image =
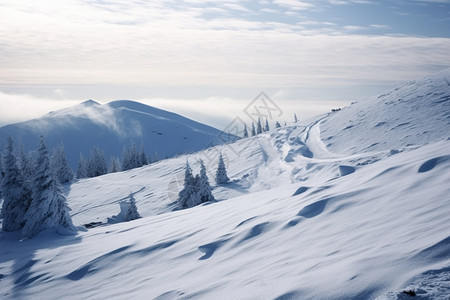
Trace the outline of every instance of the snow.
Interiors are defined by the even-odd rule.
[[[44,117],[6,126],[0,128],[0,149],[4,148],[6,136],[10,135],[13,139],[22,141],[26,151],[33,151],[37,148],[40,135],[44,135],[49,149],[55,148],[61,141],[64,145],[68,162],[75,172],[81,152],[87,158],[93,148],[97,147],[105,153],[105,158],[108,163],[111,156],[120,157],[124,146],[128,147],[133,142],[139,147],[142,143],[149,157],[156,155],[161,159],[185,153],[195,152],[210,146],[225,143],[220,137],[222,132],[214,128],[194,121],[173,113],[135,102],[125,100],[115,101],[102,105],[92,100],[88,100],[75,106],[49,113]],[[229,134],[230,139],[235,138]]]
[[[141,299],[409,299],[405,291],[415,291],[417,299],[450,299],[450,237],[449,233],[450,199],[450,106],[449,69],[335,112],[274,130],[250,138],[162,161],[145,167],[83,180],[63,186],[75,226],[99,221],[103,224],[72,236],[61,236],[49,231],[29,240],[23,240],[15,233],[0,232],[0,297],[7,299],[120,299],[133,297]],[[212,188],[216,202],[174,212],[176,197],[182,186],[187,159],[195,174],[200,171],[200,159],[204,161],[211,184],[220,152],[224,158],[230,183]],[[142,219],[123,223],[106,224],[109,218],[118,213],[118,203],[129,198],[131,191]]]

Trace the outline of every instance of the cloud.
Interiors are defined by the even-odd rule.
[[[312,7],[316,6],[308,2],[296,0],[274,0],[273,3],[278,5],[284,7],[295,10],[304,10],[314,8]]]
[[[2,68],[0,75],[0,87],[13,86],[20,92],[20,86],[37,85],[101,85],[166,87],[171,90],[187,86],[202,88],[214,87],[263,89],[301,87],[315,88],[319,91],[338,86],[365,85],[396,82],[421,76],[450,65],[450,38],[433,38],[363,35],[365,29],[386,27],[380,24],[338,27],[334,24],[303,17],[304,12],[317,8],[317,2],[286,0],[258,3],[273,13],[280,13],[280,18],[267,20],[255,18],[244,19],[229,13],[240,6],[246,7],[247,2],[202,0],[178,1],[163,1],[115,0],[91,2],[78,0],[51,0],[43,2],[4,0],[0,12],[0,64]],[[286,22],[283,13],[296,14],[296,24]],[[63,88],[54,92],[56,98],[71,97]],[[350,3],[368,4],[373,2],[345,0]],[[192,93],[188,97],[196,96]]]
[[[13,94],[5,93],[0,91],[0,127],[8,124],[41,117],[50,112],[51,111],[64,108],[68,106],[77,104],[80,101],[72,100],[60,101],[62,100],[39,98],[31,95],[19,94]]]

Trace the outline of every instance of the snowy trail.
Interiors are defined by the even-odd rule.
[[[321,132],[320,131],[320,124],[327,116],[317,121],[312,124],[307,128],[307,132],[305,140],[305,143],[309,149],[313,154],[313,158],[318,159],[324,159],[343,158],[344,155],[333,153],[328,150],[326,146],[323,142],[320,136]]]

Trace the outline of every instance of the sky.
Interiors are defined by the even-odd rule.
[[[41,116],[50,111],[91,99],[103,103],[119,99],[130,99],[176,112],[221,129],[236,117],[244,116],[245,109],[262,91],[281,109],[280,121],[292,121],[293,112],[303,119],[376,95],[403,82],[419,78],[450,67],[450,0],[314,0],[262,0],[258,1],[232,0],[151,0],[1,0],[0,5],[0,126]]]

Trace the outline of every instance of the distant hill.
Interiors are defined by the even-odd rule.
[[[124,146],[129,146],[132,141],[139,147],[142,143],[149,156],[157,155],[160,159],[186,153],[198,151],[212,145],[224,143],[220,138],[221,131],[171,112],[166,111],[140,103],[126,100],[115,101],[102,105],[92,100],[88,100],[77,105],[49,113],[41,118],[9,125],[0,128],[0,146],[3,150],[8,134],[16,140],[21,140],[26,151],[36,149],[40,135],[44,135],[49,148],[53,148],[58,142],[63,142],[70,165],[75,169],[81,152],[86,158],[93,147],[99,147],[104,151],[107,160],[114,155],[120,157]]]

